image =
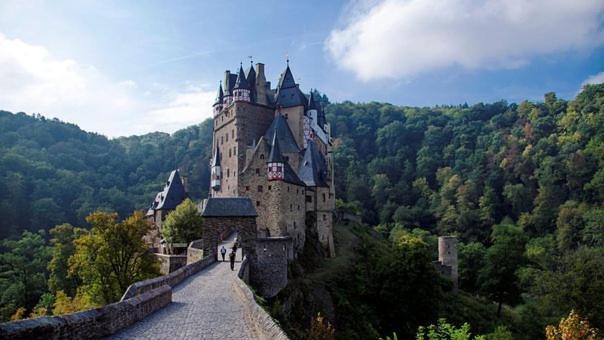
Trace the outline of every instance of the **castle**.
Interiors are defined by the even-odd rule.
[[[331,130],[316,94],[312,90],[307,96],[295,81],[288,63],[275,88],[265,78],[264,65],[259,63],[245,71],[241,65],[237,73],[225,72],[224,81],[220,83],[216,100],[213,106],[213,136],[210,193],[210,198],[245,197],[251,200],[256,210],[257,236],[262,238],[287,236],[292,238],[293,258],[302,251],[306,240],[307,231],[314,233],[327,254],[334,257],[333,228],[333,214],[335,207],[334,179]]]

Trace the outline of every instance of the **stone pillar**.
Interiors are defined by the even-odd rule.
[[[447,266],[451,268],[451,275],[450,277],[453,283],[454,287],[454,291],[456,291],[458,287],[458,268],[457,239],[455,236],[442,236],[438,238],[438,250],[439,256],[438,260],[442,265]]]

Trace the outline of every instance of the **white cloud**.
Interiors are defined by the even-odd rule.
[[[333,30],[325,43],[326,49],[339,67],[353,71],[357,77],[365,81],[386,78],[410,78],[418,74],[453,66],[460,66],[467,69],[488,68],[515,68],[526,64],[534,57],[553,53],[589,49],[604,42],[604,30],[600,22],[604,9],[604,1],[600,0],[453,0],[449,1],[435,0],[385,0],[381,1],[361,2],[349,9],[349,19],[343,28]]]
[[[32,45],[17,39],[11,39],[0,33],[0,109],[16,112],[38,113],[77,124],[85,130],[98,132],[111,136],[116,136],[155,131],[173,132],[178,129],[201,121],[211,115],[211,99],[215,91],[205,91],[200,88],[188,88],[179,93],[175,90],[167,93],[163,90],[144,88],[132,80],[111,80],[93,66],[85,65],[69,59],[61,59],[54,56],[44,47]]]
[[[601,72],[594,75],[589,76],[582,84],[582,86],[586,85],[587,84],[597,84],[604,83],[604,72]]]

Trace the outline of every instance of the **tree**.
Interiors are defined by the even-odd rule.
[[[188,243],[194,240],[201,238],[202,234],[203,222],[202,218],[193,202],[190,199],[186,199],[178,205],[174,211],[169,214],[164,223],[161,232],[165,240],[169,243]]]
[[[501,310],[503,302],[513,304],[520,301],[520,292],[521,292],[516,274],[517,269],[524,263],[524,249],[526,241],[526,236],[520,228],[512,225],[499,225],[494,227],[491,237],[493,244],[488,249],[486,253],[486,264],[480,275],[480,281],[482,282],[481,291],[498,303],[497,317],[501,316]]]
[[[43,232],[39,233],[33,233],[25,231],[19,240],[3,240],[0,245],[7,251],[0,254],[0,300],[2,308],[0,310],[2,320],[6,320],[15,312],[18,307],[24,308],[24,315],[35,306],[41,296],[47,289],[46,280],[47,273],[46,268],[49,258],[49,250],[45,243],[43,236]]]
[[[91,227],[90,231],[75,240],[75,253],[69,260],[69,275],[78,277],[82,283],[78,288],[78,295],[89,298],[93,303],[101,305],[117,301],[131,283],[159,275],[157,261],[149,251],[143,239],[150,229],[150,225],[146,222],[141,212],[136,212],[121,223],[117,221],[117,213],[94,212],[86,218]]]
[[[572,309],[567,318],[562,318],[558,326],[548,325],[545,330],[547,340],[594,340],[601,339],[599,335],[599,329],[591,327],[591,326],[588,320],[583,318]]]
[[[459,249],[459,269],[460,285],[461,289],[470,292],[475,292],[479,290],[480,286],[479,277],[481,269],[485,266],[486,249],[482,243],[476,242],[465,244],[461,243]]]
[[[426,327],[420,326],[417,331],[415,339],[418,340],[449,340],[447,339],[456,340],[485,340],[485,337],[479,335],[472,337],[470,330],[470,325],[466,323],[459,327],[450,324],[444,319],[439,319],[436,325],[433,324]]]
[[[49,275],[48,286],[51,293],[55,294],[60,290],[71,297],[75,296],[78,284],[77,277],[68,275],[68,262],[70,257],[74,254],[75,250],[74,240],[86,232],[85,229],[75,228],[69,224],[63,224],[50,229],[51,238],[50,242],[52,246],[52,259],[48,265]]]

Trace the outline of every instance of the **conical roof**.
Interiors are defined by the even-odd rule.
[[[311,89],[308,101],[307,108],[309,110],[314,110],[312,109],[319,111],[320,108],[318,103],[317,102],[315,93]]]
[[[306,105],[308,98],[304,95],[295,82],[293,75],[288,65],[285,70],[282,74],[278,84],[277,91],[275,95],[275,102],[277,106],[286,107],[291,107],[303,105]]]
[[[250,88],[249,84],[243,70],[242,66],[240,66],[239,75],[238,73],[237,79],[235,83],[234,89],[245,89],[249,90]]]
[[[222,87],[222,82],[220,82],[219,88],[218,90],[216,99],[214,105],[218,104],[222,104],[223,103],[223,99],[224,95]]]
[[[220,154],[218,146],[216,146],[216,148],[214,156],[212,160],[212,162],[211,166],[213,167],[220,166],[221,162]]]
[[[270,163],[284,163],[284,158],[282,154],[281,153],[279,146],[279,141],[277,137],[277,131],[275,131],[273,135],[272,143],[272,147],[267,162]]]

